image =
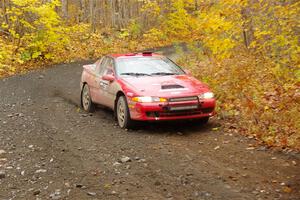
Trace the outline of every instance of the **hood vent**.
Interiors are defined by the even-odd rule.
[[[185,88],[183,86],[175,84],[171,84],[173,85],[163,85],[162,84],[161,89],[176,89]]]

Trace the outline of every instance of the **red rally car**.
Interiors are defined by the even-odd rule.
[[[113,109],[119,125],[122,128],[130,128],[134,121],[149,121],[168,120],[191,119],[200,119],[200,121],[206,123],[210,117],[214,115],[215,103],[214,95],[206,85],[190,75],[165,56],[149,52],[143,52],[145,53],[116,54],[105,56],[94,63],[90,65],[84,65],[80,84],[81,90],[81,104],[84,110],[88,112],[94,111],[96,103]]]

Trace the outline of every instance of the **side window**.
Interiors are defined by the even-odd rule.
[[[106,68],[104,71],[103,75],[114,75],[113,69],[111,68]]]
[[[96,67],[95,71],[98,75],[101,65],[101,62],[105,59],[103,58],[100,59],[95,62]]]
[[[111,58],[107,58],[107,62],[106,62],[102,72],[101,71],[100,75],[104,75],[108,74],[109,75],[113,75],[114,71],[113,73],[113,59]]]
[[[105,56],[102,60],[101,64],[99,66],[99,70],[98,68],[97,74],[102,75],[104,70],[105,70],[107,64],[109,60],[110,59],[106,57]]]

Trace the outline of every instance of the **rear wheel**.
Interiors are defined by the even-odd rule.
[[[89,88],[87,84],[86,83],[83,87],[81,94],[81,104],[83,109],[88,112],[94,112],[95,110],[95,105],[92,101]]]
[[[119,126],[124,129],[129,128],[131,128],[133,124],[133,121],[131,120],[128,105],[125,96],[120,96],[118,99],[117,103],[116,114]]]

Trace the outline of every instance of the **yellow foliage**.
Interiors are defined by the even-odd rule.
[[[45,3],[38,0],[12,0],[12,6],[5,11],[8,15],[8,21],[4,21],[2,24],[2,28],[9,34],[7,40],[6,38],[7,46],[2,47],[3,49],[13,45],[15,49],[14,54],[14,59],[20,63],[34,59],[42,58],[51,59],[55,59],[55,54],[59,54],[64,47],[67,42],[68,44],[68,37],[65,35],[66,29],[62,27],[60,18],[55,9],[60,4],[60,0],[55,0]]]
[[[171,6],[172,12],[168,13],[165,19],[162,24],[162,27],[165,33],[168,37],[172,38],[173,41],[193,41],[189,39],[193,39],[191,35],[193,31],[196,27],[196,21],[192,16],[188,14],[186,6],[186,3],[190,1],[182,0],[173,0]]]
[[[166,36],[162,31],[156,28],[152,28],[152,29],[148,31],[148,32],[143,35],[144,41],[147,43],[152,43],[150,42],[154,43],[153,42],[157,44],[159,46],[161,46],[166,43],[163,42],[166,42],[167,37]]]
[[[141,10],[143,12],[147,14],[151,17],[155,17],[159,16],[159,15],[161,11],[161,9],[157,1],[146,0]]]
[[[235,123],[230,125],[237,127],[239,131],[254,135],[258,139],[263,141],[270,146],[286,146],[300,149],[300,120],[299,116],[300,110],[300,94],[299,87],[292,76],[288,79],[279,81],[278,76],[274,76],[274,73],[281,73],[281,69],[275,70],[273,63],[261,57],[260,58],[255,54],[251,54],[243,49],[239,49],[239,54],[233,56],[229,59],[225,59],[220,62],[210,61],[202,56],[200,59],[194,54],[187,56],[181,60],[180,64],[193,70],[194,74],[201,80],[207,82],[212,88],[218,99],[218,112],[220,117],[227,119],[234,119]]]
[[[265,1],[260,1],[250,6],[254,11],[257,15],[252,16],[252,20],[254,31],[254,38],[251,45],[252,48],[259,53],[264,55],[273,62],[276,66],[280,66],[280,71],[286,71],[285,67],[289,67],[288,71],[294,71],[295,75],[297,70],[299,70],[300,57],[299,34],[297,34],[297,27],[299,27],[300,9],[300,2],[288,3],[282,3],[270,4],[273,2]],[[277,78],[282,78],[283,73]],[[276,76],[280,74],[275,73]]]

